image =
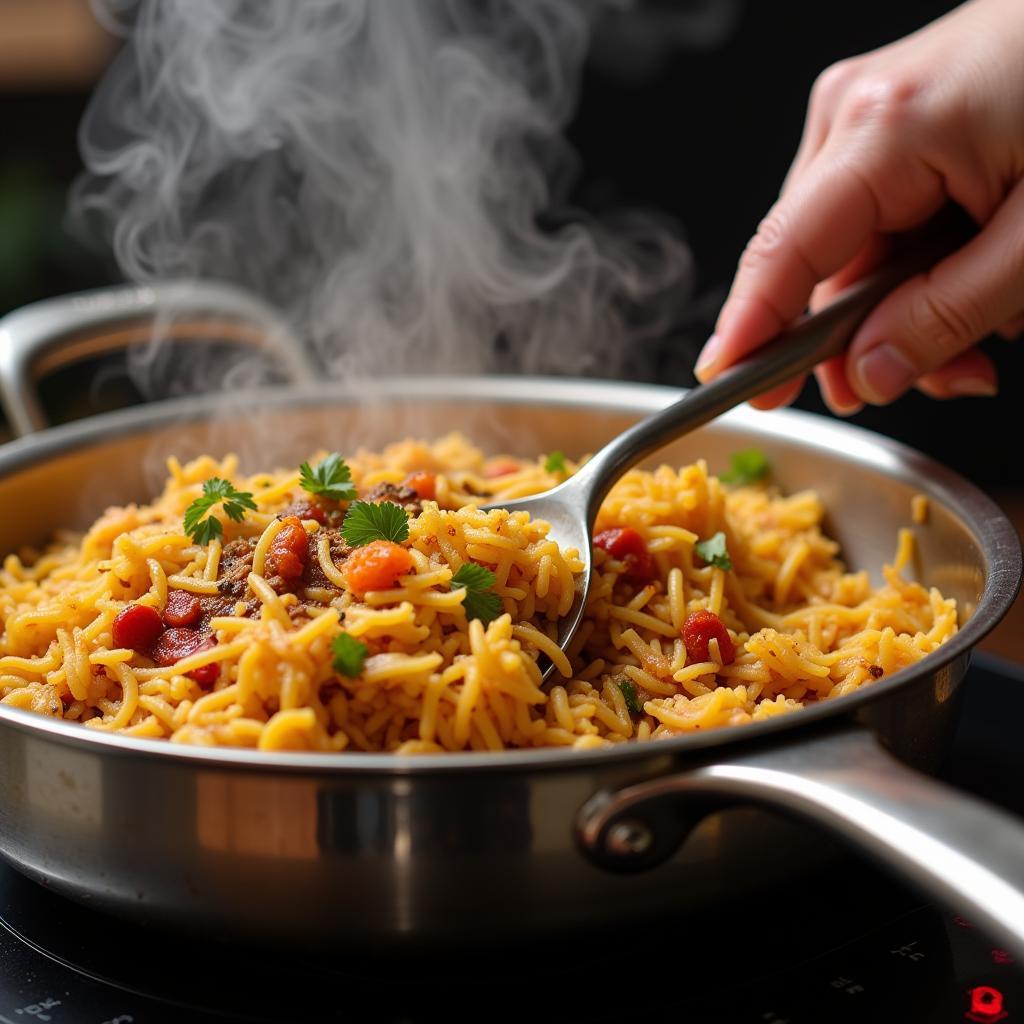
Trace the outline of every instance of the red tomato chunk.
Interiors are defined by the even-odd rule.
[[[115,647],[132,649],[138,651],[147,651],[162,633],[163,625],[160,614],[151,607],[139,604],[131,604],[121,611],[114,620],[112,626],[112,636]]]
[[[185,658],[215,646],[215,641],[212,637],[197,630],[184,628],[171,628],[164,631],[155,644],[152,651],[152,659],[162,666],[172,665]],[[189,671],[188,676],[203,685],[210,685],[215,681],[219,672],[219,665],[212,664]]]
[[[303,576],[308,555],[309,543],[308,536],[298,516],[290,515],[283,520],[284,526],[271,542],[267,557],[268,568],[271,574],[275,574],[287,579],[293,579]]]
[[[195,625],[201,617],[202,610],[199,598],[195,595],[183,590],[169,590],[167,603],[163,613],[163,621],[167,626],[174,627]]]
[[[219,663],[213,662],[195,669],[188,673],[188,677],[192,679],[204,687],[211,686],[215,683],[219,675]]]
[[[153,647],[152,659],[162,666],[171,665],[201,650],[213,646],[214,640],[196,629],[184,628],[171,628],[164,631]]]
[[[681,632],[688,655],[693,662],[703,662],[709,660],[709,643],[711,639],[717,639],[723,665],[733,663],[735,656],[735,646],[725,625],[718,616],[708,610],[700,610],[690,615],[683,624]]]
[[[654,576],[654,563],[644,540],[636,530],[628,527],[603,530],[594,537],[594,545],[601,548],[614,558],[624,563],[626,567],[624,576],[640,581],[648,581]]]

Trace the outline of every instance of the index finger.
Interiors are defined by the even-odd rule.
[[[715,331],[701,355],[694,372],[704,381],[769,340],[804,311],[815,286],[847,264],[861,249],[879,224],[878,205],[864,174],[854,169],[848,157],[839,160],[827,147],[817,155],[799,179],[790,183],[785,193],[772,208],[745,249],[729,295],[719,315]]]

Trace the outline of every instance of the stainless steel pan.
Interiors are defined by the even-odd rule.
[[[412,946],[520,934],[698,908],[746,884],[791,880],[795,867],[813,858],[820,829],[836,834],[962,910],[1024,955],[1024,825],[922,774],[939,760],[951,731],[970,650],[1007,610],[1020,583],[1022,554],[1013,528],[992,502],[966,481],[913,451],[850,426],[791,411],[760,415],[744,408],[668,448],[659,457],[677,463],[704,457],[718,469],[739,446],[764,448],[784,489],[817,488],[831,511],[830,527],[853,566],[876,567],[892,555],[897,527],[909,524],[911,496],[922,492],[932,499],[930,522],[918,528],[919,579],[958,599],[965,616],[958,636],[921,663],[848,697],[757,725],[587,753],[558,750],[400,758],[377,755],[270,754],[125,739],[0,706],[0,853],[18,869],[68,895],[126,916],[213,932],[309,945]],[[586,452],[679,395],[664,387],[531,379],[393,379],[338,387],[307,384],[245,398],[245,410],[217,398],[172,402],[110,414],[20,438],[0,449],[0,549],[36,542],[69,522],[86,523],[107,505],[152,494],[159,455],[236,448],[252,463],[295,461],[319,445],[342,450],[385,442],[400,433],[463,429],[485,447],[527,454],[554,448]],[[159,307],[161,295],[116,289],[91,298],[50,302],[0,321],[0,385],[15,424],[38,426],[41,409],[30,397],[37,354],[57,362],[65,338],[102,348],[110,337],[127,337]],[[220,301],[215,289],[177,311],[193,321],[259,320],[259,307]],[[936,407],[937,430],[954,428]]]

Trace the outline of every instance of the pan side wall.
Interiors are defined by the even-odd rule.
[[[21,732],[0,748],[0,768],[8,785],[0,816],[0,853],[26,875],[93,907],[142,922],[216,936],[294,947],[423,948],[428,944],[507,939],[555,930],[578,929],[710,907],[758,886],[782,885],[835,852],[814,830],[750,808],[733,808],[704,818],[672,861],[640,875],[611,875],[589,864],[576,849],[571,829],[578,806],[602,787],[660,774],[670,763],[659,756],[613,772],[500,773],[488,776],[453,775],[422,778],[278,775],[268,772],[188,770],[169,761],[129,757],[106,758]]]

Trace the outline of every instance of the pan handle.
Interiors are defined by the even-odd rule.
[[[1019,956],[1024,956],[1024,824],[1003,811],[907,767],[884,750],[872,732],[852,725],[827,733],[818,732],[790,746],[754,749],[703,767],[596,794],[580,809],[576,836],[586,855],[603,867],[620,871],[641,870],[668,856],[707,810],[733,803],[759,803],[821,825],[958,910],[1005,943]],[[665,829],[677,831],[674,837],[663,835]]]
[[[94,290],[45,300],[20,308],[0,319],[0,399],[14,432],[20,436],[45,428],[48,423],[35,386],[41,375],[84,358],[119,350],[150,337],[156,325],[170,339],[183,340],[219,337],[263,350],[294,383],[315,381],[316,373],[287,325],[269,305],[242,289],[219,282],[177,281],[142,287],[124,286]]]

